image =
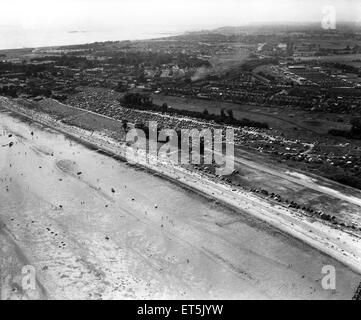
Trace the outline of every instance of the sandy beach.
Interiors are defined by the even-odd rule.
[[[98,149],[113,154],[124,155],[124,147],[105,136],[62,124],[45,115],[27,113],[27,116],[46,125],[42,125],[18,116],[8,110],[22,111],[3,99],[0,106],[8,108],[1,111],[1,144],[5,145],[12,141],[14,146],[2,148],[1,195],[3,199],[0,209],[3,232],[12,238],[31,265],[36,267],[38,280],[48,298],[89,298],[93,299],[138,298],[202,298],[221,299],[260,298],[351,299],[359,283],[361,248],[358,237],[317,221],[310,221],[301,215],[268,202],[242,190],[234,191],[229,185],[217,183],[202,175],[171,164],[165,160],[155,166],[144,163],[143,168],[131,166],[100,153]],[[321,285],[323,265],[334,265],[337,271],[337,290],[324,290]],[[71,136],[87,143],[87,147],[68,137]]]

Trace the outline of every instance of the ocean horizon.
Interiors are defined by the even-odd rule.
[[[164,37],[181,34],[187,31],[186,29],[176,29],[164,31],[160,28],[159,29],[145,28],[141,30],[118,29],[114,30],[103,30],[99,31],[89,30],[64,30],[32,29],[25,29],[17,27],[0,27],[0,50],[43,47],[71,45],[110,41],[139,40],[143,40]]]

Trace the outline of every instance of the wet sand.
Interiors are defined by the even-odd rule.
[[[357,288],[360,276],[330,257],[254,218],[241,210],[235,212],[151,174],[113,159],[80,144],[51,129],[23,120],[1,111],[0,128],[0,210],[0,220],[6,233],[21,251],[27,262],[36,267],[38,280],[48,298],[85,299],[149,298],[254,299],[300,298],[309,299],[350,299]],[[333,265],[336,269],[336,290],[324,290],[321,285],[323,265]],[[20,253],[12,252],[15,257]]]

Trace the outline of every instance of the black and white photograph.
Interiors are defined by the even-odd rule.
[[[224,315],[228,308],[221,301],[268,300],[361,300],[361,0],[0,0],[0,305],[7,300],[115,300],[123,303],[134,301],[132,314],[140,319],[182,317],[193,319]]]

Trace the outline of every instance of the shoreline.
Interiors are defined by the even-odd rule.
[[[134,164],[140,167],[192,192],[194,192],[208,199],[212,199],[237,212],[245,212],[270,225],[274,228],[291,236],[332,257],[345,265],[357,273],[361,274],[361,249],[353,242],[356,237],[317,221],[311,222],[307,221],[304,217],[284,208],[270,203],[244,191],[240,190],[234,192],[231,187],[223,184],[217,183],[197,173],[175,166],[170,168],[169,163],[165,164],[161,162],[154,165],[147,163]],[[114,158],[116,157],[123,161],[126,161],[125,156],[120,153],[127,148],[123,145],[118,149],[111,142],[98,140],[93,136],[90,137],[85,135],[87,131],[80,128],[59,123],[50,116],[46,114],[42,115],[38,113],[29,114],[29,110],[18,106],[14,107],[15,102],[8,100],[12,106],[3,106],[8,110],[60,132],[80,142],[85,145],[96,149]]]

